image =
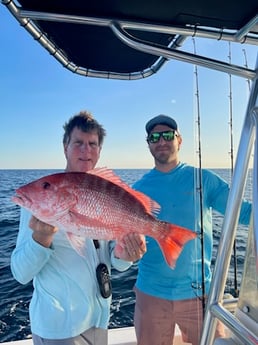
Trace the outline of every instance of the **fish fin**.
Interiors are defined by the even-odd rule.
[[[120,230],[119,226],[118,228],[112,225],[105,224],[104,225],[102,221],[95,218],[91,218],[79,213],[73,212],[69,212],[69,216],[70,220],[71,223],[75,224],[74,229],[75,230],[79,232],[80,232],[82,238],[83,237],[94,238],[100,240],[106,240],[115,239],[115,236],[116,233],[114,229],[119,229],[116,231]],[[111,239],[112,234],[114,237],[112,238]]]
[[[122,184],[126,186],[127,186],[127,184],[123,182],[119,176],[115,174],[113,170],[106,167],[100,167],[102,168],[97,168],[87,171],[87,174],[90,174],[95,175],[101,177],[118,185]]]
[[[87,257],[85,255],[85,237],[78,236],[70,232],[66,232],[66,234],[67,238],[71,245],[78,254],[83,257]]]
[[[161,222],[167,225],[166,235],[163,231],[162,236],[156,239],[163,253],[165,259],[167,263],[171,268],[175,268],[176,262],[184,246],[188,241],[193,239],[197,237],[197,234],[194,232],[185,228],[172,224],[164,222]]]
[[[149,197],[143,193],[140,192],[133,189],[128,185],[120,179],[120,177],[113,172],[114,171],[105,167],[101,167],[103,168],[96,168],[86,172],[89,174],[95,175],[105,179],[119,186],[138,199],[144,207],[147,213],[152,215],[156,215],[159,213],[160,209],[160,205]]]
[[[69,215],[71,222],[76,224],[78,228],[82,227],[86,227],[85,226],[86,223],[88,228],[89,225],[89,227],[93,226],[94,228],[96,227],[100,227],[102,228],[104,226],[102,222],[95,218],[91,218],[82,214],[70,211],[69,214]],[[105,226],[107,226],[106,224]]]

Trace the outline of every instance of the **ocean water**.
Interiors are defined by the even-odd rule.
[[[38,178],[59,171],[57,170],[0,170],[0,271],[0,342],[24,339],[30,336],[30,330],[28,312],[29,303],[32,292],[32,284],[21,285],[13,279],[10,269],[10,255],[15,246],[19,222],[19,207],[13,204],[10,199],[14,193],[16,188]],[[134,264],[130,269],[125,272],[119,272],[113,271],[112,278],[113,296],[111,308],[110,328],[133,326],[134,294],[132,290],[135,282],[137,271],[137,264]],[[238,286],[240,285],[244,260],[245,250],[247,239],[246,227],[239,226],[236,243],[237,263],[238,272],[237,277]],[[124,181],[130,185],[144,174],[148,170],[140,169],[124,169],[115,171]],[[220,230],[223,217],[215,212],[213,216],[214,238],[214,245],[213,254],[215,259],[220,234]],[[231,265],[228,277],[226,291],[231,292],[234,287],[234,266],[233,259]],[[215,169],[213,170],[229,182],[231,174],[229,169]],[[250,199],[251,179],[249,175],[245,195],[246,198]]]

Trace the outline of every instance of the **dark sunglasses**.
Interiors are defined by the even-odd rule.
[[[171,131],[154,132],[150,134],[147,138],[147,141],[150,143],[157,143],[160,139],[161,135],[165,141],[170,141],[174,140],[175,136],[177,136],[175,130],[169,130]]]

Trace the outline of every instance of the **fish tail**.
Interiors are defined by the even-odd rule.
[[[157,237],[157,241],[163,253],[165,259],[168,265],[172,268],[174,268],[177,260],[185,244],[190,240],[196,238],[197,234],[185,228],[173,224],[165,223],[167,222],[162,222],[165,229],[161,236]]]

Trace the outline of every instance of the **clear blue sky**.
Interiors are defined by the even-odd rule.
[[[193,164],[198,164],[198,156],[196,152],[196,103],[194,66],[179,61],[170,61],[155,75],[143,80],[133,81],[122,81],[83,77],[72,73],[64,68],[47,52],[20,26],[3,5],[0,4],[0,42],[1,46],[0,63],[1,101],[0,169],[41,168],[64,168],[65,164],[62,145],[63,125],[66,120],[79,111],[85,109],[91,111],[99,122],[103,124],[107,131],[107,137],[105,141],[99,166],[106,166],[112,168],[149,168],[153,166],[153,161],[146,144],[144,127],[147,120],[161,113],[173,116],[178,122],[183,138],[183,146],[181,152],[181,160]],[[202,166],[211,168],[230,167],[229,94],[229,76],[223,73],[198,67],[200,102],[201,130]],[[234,156],[239,139],[248,98],[248,85],[245,79],[238,77],[232,77],[233,87],[233,102]],[[228,61],[228,43],[215,41],[196,40],[197,53]],[[256,61],[257,47],[232,44],[232,63],[244,65],[245,61],[243,52],[245,48],[249,67],[253,67]],[[193,52],[193,43],[190,38],[184,49]]]

